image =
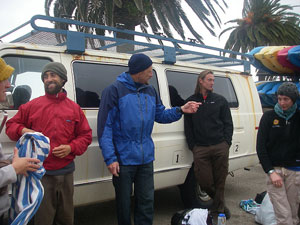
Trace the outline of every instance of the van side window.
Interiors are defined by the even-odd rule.
[[[76,101],[81,107],[86,108],[98,108],[100,103],[102,91],[116,80],[117,76],[124,72],[128,71],[128,67],[124,66],[94,63],[80,62],[73,62],[73,68],[75,81]],[[158,86],[156,73],[153,69],[153,76],[149,82],[156,90],[159,95]]]
[[[214,92],[219,94],[225,97],[228,102],[230,108],[237,108],[239,105],[237,97],[233,86],[231,80],[227,77],[221,77],[215,76],[214,91]]]
[[[185,100],[194,93],[196,85],[198,74],[189,73],[183,72],[171,71],[167,71],[166,74],[169,86],[170,102],[172,107],[176,106],[180,106],[183,104],[183,100]],[[222,77],[215,75],[214,92],[219,94],[225,97],[228,102],[230,107],[238,107],[238,101],[235,93],[234,88],[230,79],[226,77]]]
[[[9,91],[11,90],[14,103],[14,109],[18,109],[20,105],[21,105],[37,97],[44,95],[44,85],[41,79],[41,73],[44,66],[52,60],[45,58],[26,56],[7,55],[3,57],[8,65],[12,66],[15,70],[13,74],[10,78],[11,87]]]

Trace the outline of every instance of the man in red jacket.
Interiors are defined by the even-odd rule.
[[[74,217],[73,200],[73,173],[75,169],[74,158],[79,155],[83,154],[92,140],[92,131],[84,114],[79,105],[67,98],[67,94],[63,87],[67,80],[67,72],[65,68],[61,63],[55,62],[51,62],[44,67],[41,77],[44,84],[45,91],[45,95],[37,98],[25,104],[20,106],[17,114],[6,123],[6,133],[12,140],[17,141],[25,132],[39,132],[50,138],[50,153],[43,165],[47,172],[42,179],[42,183],[45,191],[43,200],[34,218],[35,225],[46,225],[61,224],[69,225],[73,224]]]

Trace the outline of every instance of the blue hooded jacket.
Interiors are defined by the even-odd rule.
[[[98,135],[98,141],[105,161],[107,165],[117,161],[122,165],[138,165],[150,163],[154,160],[154,144],[151,137],[154,121],[161,123],[170,123],[179,120],[182,114],[175,109],[177,108],[165,109],[154,88],[150,85],[143,84],[137,88],[129,73],[125,72],[118,76],[117,80],[103,91],[99,108],[97,129]]]

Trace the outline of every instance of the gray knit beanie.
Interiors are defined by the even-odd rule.
[[[290,82],[285,82],[283,83],[282,83],[279,87],[277,91],[277,95],[282,95],[290,97],[294,104],[299,96],[299,92],[297,87],[294,83]]]
[[[43,76],[47,71],[51,71],[55,73],[60,76],[63,80],[67,81],[67,73],[66,69],[63,64],[62,64],[58,62],[51,62],[47,64],[44,68],[42,72],[41,78],[43,82]]]

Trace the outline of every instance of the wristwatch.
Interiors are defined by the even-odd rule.
[[[268,175],[270,175],[274,172],[276,171],[273,169],[272,169],[268,171]]]
[[[176,107],[176,112],[183,114],[184,114],[184,113],[181,108],[182,107]]]

